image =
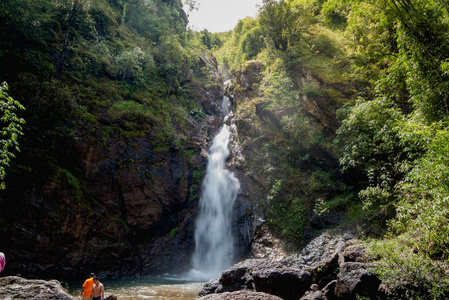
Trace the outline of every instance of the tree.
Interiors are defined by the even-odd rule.
[[[184,9],[186,8],[188,9],[187,13],[187,17],[189,17],[190,13],[195,10],[196,12],[199,9],[200,5],[196,0],[185,0],[183,1]]]
[[[73,35],[80,33],[90,33],[92,30],[92,21],[88,13],[89,2],[82,0],[73,0],[60,3],[61,8],[62,20],[62,24],[65,28],[64,37],[62,48],[59,56],[57,62],[57,76],[59,79],[65,66],[65,61],[68,55],[68,51],[69,43]]]
[[[0,143],[1,147],[0,152],[0,188],[5,189],[4,179],[6,174],[5,168],[9,165],[11,158],[15,157],[13,151],[20,151],[19,147],[18,138],[19,135],[23,135],[21,124],[25,123],[24,119],[18,117],[15,111],[18,109],[25,109],[22,105],[7,94],[8,88],[8,84],[4,81],[0,86],[0,113],[1,117],[0,120],[3,125],[1,129],[2,135],[2,139],[0,139]]]
[[[366,178],[361,182],[362,188],[360,195],[364,200],[366,204],[373,204],[387,207],[394,200],[396,183],[402,179],[407,162],[411,155],[401,142],[398,124],[405,118],[402,113],[391,100],[385,97],[379,97],[371,101],[361,101],[356,104],[337,132],[336,146],[342,143],[342,150],[340,161],[343,171],[351,170],[361,172]]]
[[[277,50],[286,51],[296,31],[296,26],[297,16],[293,13],[289,4],[283,0],[279,1],[273,0],[264,0],[263,5],[260,9],[260,23],[271,45]]]
[[[201,38],[202,42],[209,50],[212,49],[211,35],[207,29],[203,29],[205,30],[201,31]]]
[[[393,0],[386,1],[390,16],[398,21],[397,32],[397,38],[399,54],[397,63],[404,71],[410,102],[414,105],[415,113],[420,115],[429,123],[446,119],[449,114],[449,106],[448,102],[449,92],[449,77],[447,71],[447,54],[449,50],[448,34],[449,26],[448,19],[449,15],[446,1],[439,1],[409,0],[405,1]]]

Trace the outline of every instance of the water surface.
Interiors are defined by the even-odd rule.
[[[195,299],[206,282],[197,282],[187,281],[173,277],[174,278],[163,276],[165,277],[152,277],[137,279],[104,280],[101,280],[105,288],[105,298],[110,295],[114,295],[118,297],[119,300],[126,300],[137,299],[135,300],[145,299],[188,300]],[[69,293],[79,299],[81,288],[83,282],[72,282],[64,284],[68,287]]]

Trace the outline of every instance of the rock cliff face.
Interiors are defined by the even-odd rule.
[[[288,125],[283,121],[287,118],[302,118],[304,124],[301,130],[308,131],[306,135],[321,134],[326,142],[330,144],[339,125],[335,113],[336,108],[326,97],[308,93],[304,86],[320,83],[317,79],[307,72],[297,74],[298,78],[292,78],[300,105],[285,109],[282,105],[272,105],[265,94],[268,83],[264,81],[264,77],[266,66],[258,60],[245,62],[235,73],[231,81],[226,82],[224,87],[226,96],[232,100],[236,114],[232,122],[237,129],[236,139],[239,143],[238,152],[242,158],[236,162],[237,171],[241,170],[246,174],[241,176],[246,183],[247,189],[242,191],[242,198],[245,194],[254,209],[251,226],[256,237],[252,246],[253,253],[257,256],[264,255],[275,256],[282,251],[280,245],[275,252],[263,254],[265,240],[257,241],[265,235],[260,232],[266,230],[264,223],[268,196],[275,182],[282,181],[291,187],[283,186],[283,190],[289,190],[294,197],[300,198],[306,208],[307,219],[304,228],[306,238],[312,237],[313,228],[335,224],[341,221],[341,216],[331,213],[325,218],[314,215],[312,209],[314,204],[312,198],[327,197],[328,195],[319,195],[320,191],[312,195],[307,183],[314,171],[327,172],[333,168],[337,171],[338,161],[331,148],[317,145],[299,150],[283,151],[275,148],[293,148],[295,144],[307,143],[290,135]],[[297,178],[290,178],[292,168],[296,173]],[[281,165],[291,165],[290,172]],[[289,198],[284,193],[283,198]],[[343,90],[346,87],[337,87]],[[313,222],[314,218],[319,221]]]
[[[32,193],[20,200],[15,209],[20,217],[15,224],[9,224],[7,233],[1,230],[2,250],[8,258],[8,266],[5,271],[6,275],[23,275],[41,278],[84,278],[88,272],[93,271],[104,277],[138,276],[150,273],[171,272],[181,272],[189,268],[191,253],[194,248],[193,233],[202,178],[207,162],[207,152],[209,144],[223,119],[221,107],[223,92],[222,80],[218,73],[215,58],[204,56],[200,63],[211,71],[208,75],[212,79],[206,83],[192,82],[192,91],[206,115],[196,119],[188,115],[183,131],[177,130],[176,134],[185,136],[186,145],[182,148],[173,146],[161,149],[156,146],[157,132],[150,131],[132,135],[117,131],[110,131],[112,121],[106,111],[99,108],[96,126],[83,129],[82,138],[73,146],[76,154],[71,163],[80,171],[76,179],[64,170],[58,169],[45,180],[43,186],[35,186]],[[245,227],[250,209],[244,202],[235,208],[239,215],[237,222]],[[250,233],[240,233],[249,242]]]

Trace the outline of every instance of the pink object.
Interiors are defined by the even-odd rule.
[[[5,267],[6,261],[4,253],[0,252],[0,272],[3,271],[4,267]]]

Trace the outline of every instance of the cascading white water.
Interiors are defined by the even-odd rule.
[[[222,109],[225,116],[227,116],[228,115],[230,111],[229,110],[230,102],[228,97],[224,96],[223,98],[222,105]]]
[[[199,205],[199,213],[196,224],[195,233],[195,251],[192,260],[193,269],[190,274],[198,280],[206,280],[219,277],[222,271],[231,266],[233,261],[233,246],[232,226],[231,222],[232,216],[232,207],[240,186],[238,179],[230,171],[226,169],[226,161],[230,153],[229,147],[230,133],[229,126],[224,124],[219,133],[214,139],[208,155],[208,164]],[[224,96],[222,108],[225,114],[229,114],[229,99]]]

